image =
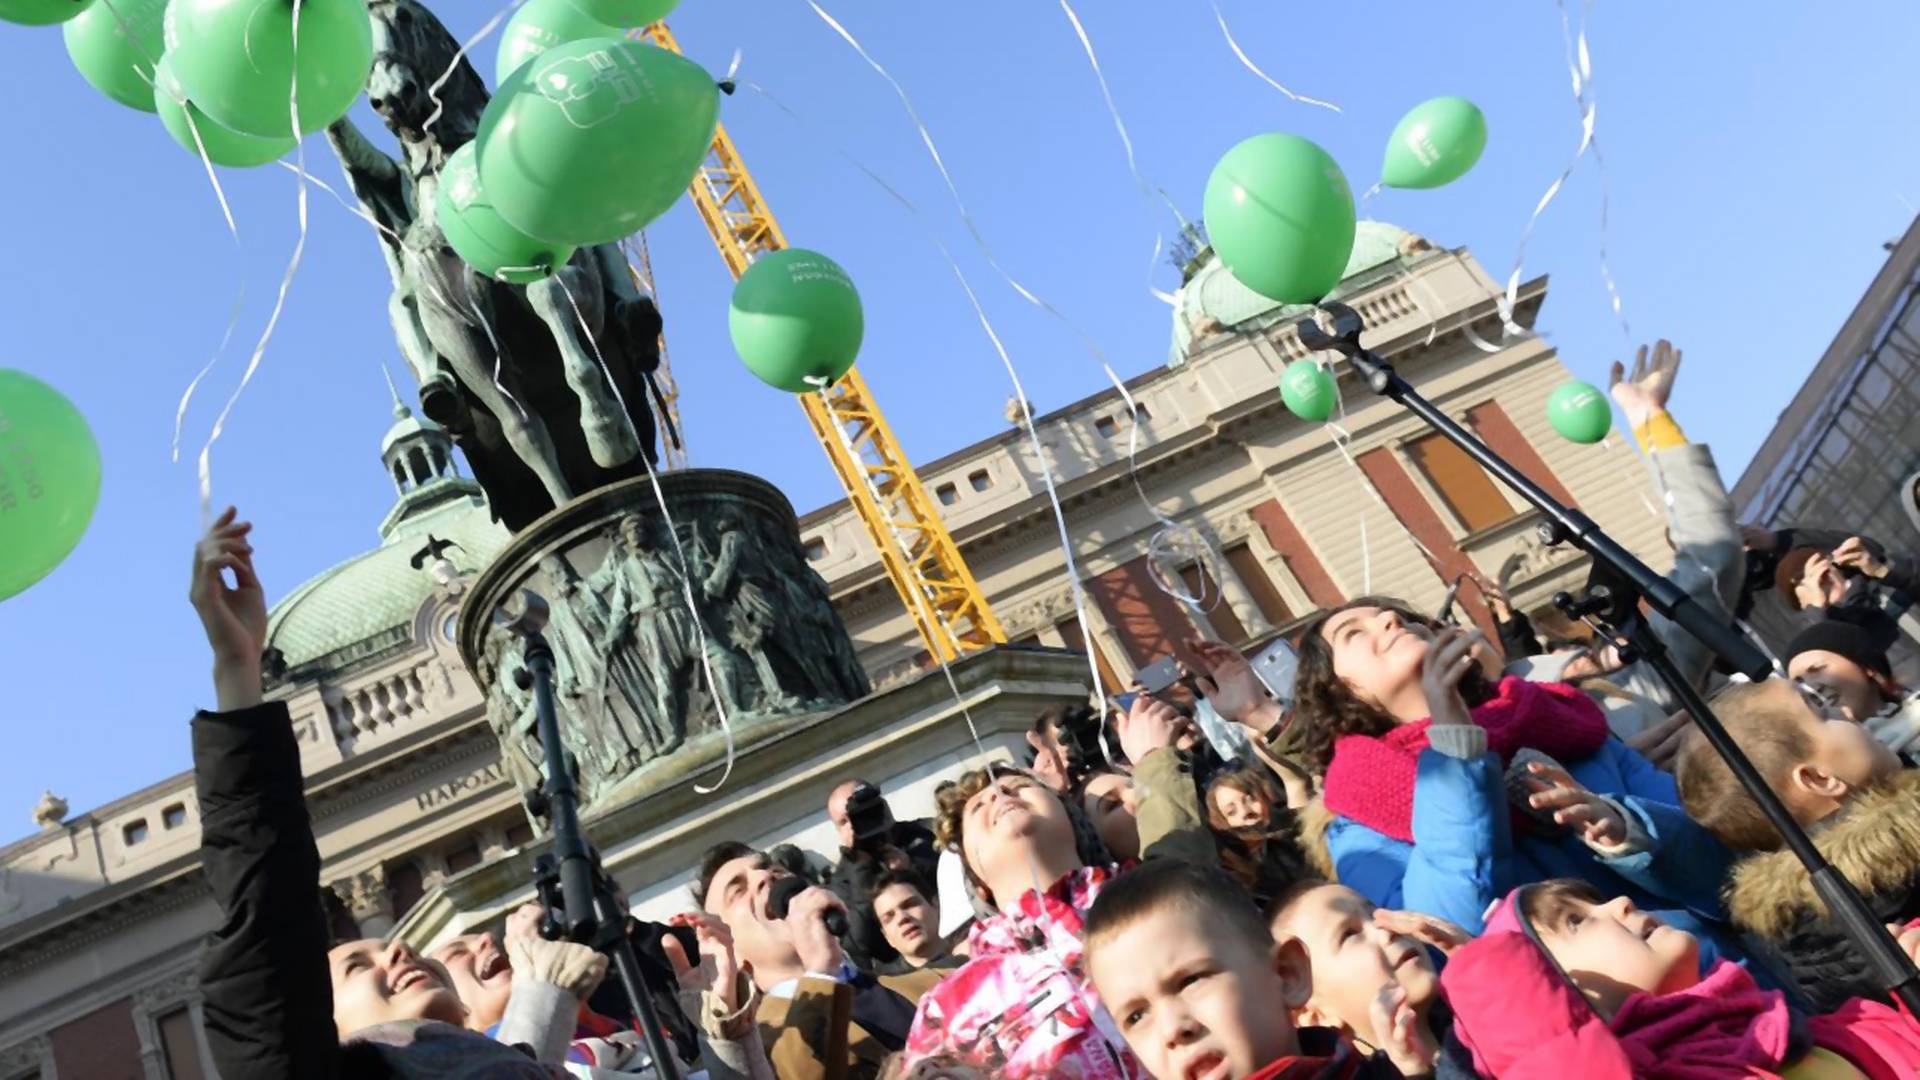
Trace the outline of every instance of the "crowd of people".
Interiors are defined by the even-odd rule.
[[[878,785],[852,777],[821,794],[841,847],[836,860],[719,837],[689,874],[688,910],[664,925],[627,921],[681,1070],[716,1077],[1053,1077],[1190,1080],[1398,1077],[1872,1078],[1920,1076],[1920,1030],[1731,769],[1651,671],[1591,625],[1513,610],[1494,583],[1481,583],[1495,620],[1483,630],[1384,596],[1349,600],[1299,629],[1294,684],[1268,688],[1240,652],[1220,642],[1188,641],[1175,687],[1127,694],[1109,716],[1067,701],[1034,718],[1024,759],[974,767],[940,785],[932,819],[898,822]],[[317,895],[320,869],[287,708],[261,694],[266,612],[246,525],[229,509],[196,547],[192,595],[213,649],[216,708],[192,723],[206,874],[224,913],[200,971],[207,1039],[222,1078],[658,1076],[624,993],[607,993],[608,958],[583,944],[544,937],[537,905],[423,956],[399,941],[333,941]],[[1655,617],[1654,628],[1768,784],[1910,957],[1920,955],[1920,773],[1906,754],[1920,742],[1920,695],[1896,682],[1897,620],[1920,584],[1917,560],[1852,532],[1741,527],[1707,448],[1689,443],[1666,407],[1678,358],[1664,343],[1613,386],[1667,509],[1675,582],[1731,625],[1768,589],[1807,621],[1763,682],[1725,672],[1699,643]]]

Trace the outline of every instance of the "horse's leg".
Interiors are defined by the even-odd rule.
[[[419,314],[428,339],[461,381],[495,418],[514,453],[536,474],[556,507],[572,498],[571,488],[564,476],[557,451],[541,418],[525,407],[520,394],[513,393],[519,379],[511,366],[501,362],[494,341],[481,321],[491,318],[490,306],[482,298],[482,289],[451,297],[442,289],[420,295]],[[466,309],[450,309],[450,304],[466,303]]]
[[[553,276],[525,287],[526,298],[553,335],[568,384],[581,402],[581,423],[593,459],[601,468],[614,469],[630,462],[642,451],[636,431],[613,391],[611,367],[603,371],[592,337],[599,336],[604,325],[601,278],[593,260],[577,256],[568,264],[558,269]],[[623,354],[614,350],[609,364],[623,359]],[[612,350],[611,341],[600,348]]]

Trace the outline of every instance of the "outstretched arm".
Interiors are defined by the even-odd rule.
[[[383,242],[391,246],[398,242],[397,235],[405,230],[413,219],[411,182],[398,163],[370,142],[349,119],[342,118],[327,128],[327,139],[348,178],[349,187],[381,226],[391,232],[382,236]]]

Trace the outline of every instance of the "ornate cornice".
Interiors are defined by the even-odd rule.
[[[430,742],[402,741],[399,751],[364,768],[309,791],[310,814],[315,821],[337,816],[344,811],[417,783],[424,774],[482,753],[499,745],[476,709],[474,715],[458,729]],[[423,751],[440,751],[430,758]]]
[[[125,932],[132,923],[151,919],[212,896],[196,853],[191,864],[172,877],[137,888],[30,937],[0,952],[0,980],[11,978],[20,973]],[[85,904],[84,896],[75,904]]]

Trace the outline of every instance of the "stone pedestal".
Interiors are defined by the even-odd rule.
[[[520,641],[492,624],[493,611],[519,588],[533,589],[552,610],[545,634],[556,656],[556,697],[563,742],[577,763],[583,814],[605,810],[702,768],[723,754],[722,709],[741,744],[776,728],[843,707],[868,693],[868,684],[822,578],[806,564],[792,507],[775,487],[750,475],[722,470],[686,470],[660,475],[668,516],[647,479],[613,484],[570,502],[527,526],[471,584],[461,610],[458,639],[463,659],[487,696],[489,724],[501,741],[503,762],[523,795],[543,782],[545,766],[530,693],[513,677],[522,665]]]

